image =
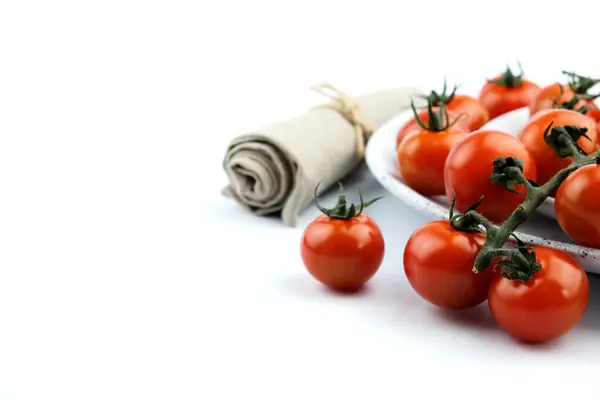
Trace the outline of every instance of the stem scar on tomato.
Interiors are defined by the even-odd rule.
[[[325,208],[319,203],[318,194],[318,189],[321,183],[320,181],[316,186],[314,192],[315,203],[318,209],[324,214],[331,218],[347,220],[361,215],[364,209],[371,205],[382,198],[382,196],[373,199],[366,202],[364,202],[363,196],[360,187],[356,187],[359,195],[360,203],[358,207],[353,203],[348,204],[342,183],[338,182],[339,191],[336,205],[330,209]]]

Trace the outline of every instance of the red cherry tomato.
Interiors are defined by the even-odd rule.
[[[531,81],[527,80],[522,77],[522,73],[519,75],[514,75],[510,68],[507,68],[506,72],[497,76],[493,79],[484,84],[479,94],[479,100],[487,110],[490,118],[494,118],[520,108],[528,107],[541,90],[539,86]]]
[[[479,100],[471,96],[466,95],[456,94],[446,105],[447,109],[454,114],[459,114],[463,113],[467,114],[467,121],[468,131],[474,131],[479,129],[491,119],[487,110]]]
[[[453,146],[469,133],[459,128],[451,128],[441,132],[430,132],[425,130],[414,132],[407,136],[397,150],[399,169],[404,182],[414,190],[426,196],[445,195],[444,172],[445,160]]]
[[[594,102],[588,91],[600,82],[600,80],[576,74],[572,72],[563,71],[563,74],[569,78],[569,82],[565,84],[557,82],[541,89],[537,96],[533,99],[529,106],[530,116],[535,115],[538,111],[552,108],[556,104],[560,104],[570,102],[576,96],[583,96],[589,98],[577,102],[576,108],[586,105],[593,107],[595,106]],[[592,115],[591,117],[595,119]]]
[[[401,127],[397,134],[396,147],[398,147],[407,135],[411,133],[423,130],[417,121],[417,116],[425,125],[429,124],[429,114],[428,109],[421,110]],[[459,113],[448,111],[448,119],[444,114],[444,124],[449,122],[457,121],[454,126],[463,130],[469,131],[469,126],[467,117]],[[432,107],[432,111],[435,113],[439,113],[442,109],[439,107]]]
[[[492,267],[487,269],[481,273],[477,274],[472,271],[474,261],[485,241],[485,237],[478,233],[469,233],[457,230],[452,227],[449,221],[443,220],[428,223],[415,231],[408,240],[404,252],[404,268],[408,281],[416,292],[427,301],[439,307],[451,309],[462,309],[476,306],[487,299],[488,290],[494,275]]]
[[[559,83],[555,83],[541,89],[535,97],[531,101],[529,105],[529,110],[530,116],[534,116],[538,111],[553,108],[553,105],[557,103],[564,103],[569,101],[576,95],[569,85],[563,85]]]
[[[589,285],[587,275],[579,264],[565,252],[547,247],[535,247],[537,262],[542,265],[541,270],[537,272],[526,282],[506,279],[497,273],[489,290],[488,304],[492,315],[501,328],[517,339],[526,342],[547,342],[563,336],[579,322],[587,306],[589,295]]]
[[[570,175],[559,187],[555,200],[555,213],[560,226],[567,235],[578,243],[585,246],[600,248],[600,165],[593,164],[581,167]]]
[[[521,185],[516,185],[515,190],[522,194],[512,193],[503,186],[490,181],[490,177],[493,170],[493,162],[499,157],[515,157],[524,163],[523,175],[534,182],[537,177],[536,166],[532,155],[517,138],[507,133],[491,130],[481,130],[469,134],[452,149],[447,158],[444,170],[444,175],[446,194],[450,201],[456,194],[456,209],[462,212],[475,203],[484,195],[484,200],[476,210],[493,222],[500,223],[507,219],[518,205],[525,199],[526,189]]]
[[[338,291],[355,291],[359,289],[373,277],[378,270],[383,259],[385,247],[383,236],[377,224],[368,216],[362,213],[362,209],[372,202],[365,203],[364,207],[347,204],[340,184],[340,196],[336,207],[328,210],[316,204],[323,213],[307,226],[302,236],[301,243],[301,257],[308,272],[317,280],[331,289]]]
[[[460,128],[454,128],[451,124],[460,121],[458,120],[448,124],[446,116],[447,111],[444,107],[437,113],[433,111],[433,107],[429,103],[428,108],[429,114],[428,123],[424,123],[417,115],[417,122],[421,128],[405,137],[397,150],[398,167],[404,181],[409,187],[426,196],[441,195],[445,194],[444,178],[443,174],[446,157],[455,144],[469,133]]]
[[[589,102],[586,104],[589,109],[585,114],[588,117],[593,119],[596,123],[600,123],[600,110],[596,104],[591,100],[592,103]],[[598,130],[598,125],[596,128],[597,132]]]
[[[588,129],[587,134],[590,140],[582,136],[578,141],[579,146],[588,153],[593,152],[596,147],[597,137],[596,123],[592,119],[573,110],[559,109],[549,109],[538,113],[531,118],[522,129],[517,136],[534,157],[537,168],[537,183],[544,184],[550,179],[560,170],[568,166],[573,157],[560,158],[553,147],[547,144],[544,139],[544,131],[552,121],[554,127],[559,126],[573,125],[579,127]]]

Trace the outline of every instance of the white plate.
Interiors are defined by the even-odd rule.
[[[448,218],[449,208],[450,203],[445,196],[430,197],[423,196],[406,185],[402,181],[397,167],[395,147],[397,133],[400,128],[412,115],[412,110],[407,110],[388,121],[373,133],[366,147],[365,158],[369,170],[385,189],[412,207],[428,216],[433,220]],[[553,202],[550,198],[534,215],[516,231],[520,239],[529,244],[546,246],[564,250],[578,260],[586,271],[600,275],[600,250],[586,247],[575,244],[562,230],[555,219]],[[528,117],[527,109],[519,109],[491,121],[485,125],[486,129],[497,129],[515,135],[524,124]]]

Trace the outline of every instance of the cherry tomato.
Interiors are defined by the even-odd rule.
[[[516,185],[514,189],[519,193],[512,193],[502,185],[491,182],[490,177],[493,170],[493,162],[499,157],[514,157],[523,162],[523,174],[527,178],[535,181],[537,177],[536,166],[532,155],[517,138],[507,133],[493,130],[481,130],[469,134],[452,149],[447,157],[444,172],[446,195],[451,200],[456,194],[456,207],[461,213],[484,196],[484,200],[477,210],[483,215],[493,222],[500,223],[507,219],[518,205],[525,199],[526,189],[521,185]]]
[[[426,196],[445,195],[444,168],[446,158],[453,146],[469,133],[459,128],[451,128],[441,132],[431,132],[424,130],[408,135],[397,150],[399,167],[400,172],[405,183],[414,190]]]
[[[542,88],[538,94],[531,102],[529,106],[530,117],[534,115],[541,110],[553,108],[554,104],[560,104],[569,102],[576,96],[590,97],[588,91],[598,83],[600,83],[600,80],[576,74],[572,72],[565,71],[561,72],[569,78],[569,82],[565,84],[558,82]],[[587,105],[591,107],[595,106],[593,98],[588,98],[576,103],[577,108],[583,105]]]
[[[517,136],[534,157],[537,168],[537,183],[544,184],[550,179],[560,170],[568,166],[573,157],[567,157],[563,158],[559,157],[554,148],[547,144],[544,139],[544,131],[552,121],[554,126],[560,126],[573,125],[582,128],[588,128],[587,134],[590,140],[582,136],[578,141],[579,146],[587,153],[593,152],[596,147],[597,137],[596,123],[592,119],[573,110],[559,109],[549,109],[538,113],[531,118],[522,129]]]
[[[468,233],[454,229],[448,220],[442,220],[428,223],[416,230],[409,239],[404,249],[404,269],[408,280],[412,287],[422,298],[439,307],[451,309],[462,309],[476,306],[486,300],[489,288],[494,275],[492,267],[487,269],[481,273],[477,274],[472,271],[474,261],[485,241],[484,235],[477,233]]]
[[[494,118],[520,108],[528,107],[541,90],[539,86],[531,81],[523,78],[523,74],[518,75],[514,75],[509,67],[505,72],[484,84],[479,94],[479,99],[483,106],[487,109],[490,119]]]
[[[545,247],[534,247],[537,261],[543,267],[526,282],[506,279],[500,274],[496,274],[489,290],[488,305],[492,315],[501,328],[517,339],[526,342],[547,342],[563,336],[579,322],[587,306],[589,295],[589,285],[587,275],[580,265],[570,256],[564,252],[556,249]]]
[[[378,199],[363,204],[361,194],[361,206],[347,205],[342,186],[340,183],[340,193],[337,205],[332,209],[326,209],[319,205],[315,192],[315,199],[318,207],[323,213],[307,226],[303,233],[301,241],[301,257],[308,272],[318,281],[336,291],[355,291],[359,289],[373,277],[378,270],[383,259],[385,247],[383,236],[377,224],[368,216],[362,213],[363,209]]]
[[[560,226],[569,237],[582,245],[596,248],[600,248],[600,165],[593,164],[581,167],[570,175],[559,187],[555,200],[555,213]]]
[[[600,110],[595,103],[591,99],[592,103],[591,105],[589,102],[586,104],[589,109],[585,114],[588,117],[593,119],[597,124],[597,129],[596,129],[598,132],[598,123],[600,123]]]
[[[396,147],[398,147],[407,135],[414,132],[423,130],[417,121],[417,117],[425,124],[429,124],[429,114],[428,109],[421,110],[401,127],[397,135]],[[457,120],[457,123],[453,126],[469,132],[469,126],[467,117],[459,113],[448,111],[448,119],[444,114],[444,123]],[[432,107],[433,112],[438,113],[441,111],[441,107]]]
[[[445,105],[451,113],[458,114],[465,113],[468,115],[467,120],[468,131],[474,131],[479,129],[491,119],[487,110],[479,100],[471,96],[465,95],[457,94]]]
[[[575,95],[575,93],[569,85],[563,85],[559,83],[555,83],[541,89],[535,97],[531,101],[529,105],[529,110],[530,116],[534,116],[538,111],[553,108],[553,105],[557,103],[562,103],[570,101]]]
[[[417,115],[416,120],[421,128],[405,137],[397,150],[397,159],[400,172],[405,183],[414,190],[426,196],[441,195],[445,194],[444,178],[443,174],[446,157],[454,145],[469,133],[460,128],[455,128],[450,125],[457,123],[460,119],[448,123],[447,110],[443,107],[437,112],[433,112],[433,107],[429,103],[428,108],[428,123],[422,122]]]

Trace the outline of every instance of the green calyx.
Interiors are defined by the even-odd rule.
[[[434,107],[439,107],[447,104],[452,101],[456,93],[458,86],[455,85],[454,88],[450,94],[446,94],[447,88],[447,80],[445,77],[443,86],[442,91],[439,93],[433,90],[428,95],[424,96],[419,96],[422,98]]]
[[[519,74],[514,74],[508,65],[505,71],[497,78],[492,80],[488,80],[488,82],[494,84],[503,86],[509,88],[514,88],[519,86],[522,84],[523,80],[524,73],[521,66],[520,62],[517,62],[519,70]]]
[[[600,79],[596,79],[589,77],[577,74],[575,72],[562,70],[562,74],[567,76],[569,80],[568,85],[576,94],[581,95],[586,95],[589,90],[597,84],[600,83]]]
[[[581,137],[591,140],[587,134],[587,128],[569,125],[565,126],[559,126],[553,127],[554,121],[551,121],[545,129],[543,135],[545,142],[554,149],[559,156],[564,158],[570,156],[575,152],[582,155],[587,155],[579,145],[578,142]]]
[[[354,203],[349,204],[347,202],[342,183],[338,183],[339,189],[338,200],[334,208],[328,209],[320,205],[318,199],[318,188],[321,182],[316,185],[314,192],[315,203],[318,209],[324,214],[331,218],[347,220],[361,215],[364,209],[372,204],[383,197],[378,197],[369,201],[364,202],[360,188],[357,188],[360,200],[360,203],[357,207]]]
[[[454,121],[450,123],[450,119],[448,111],[444,104],[442,104],[437,112],[434,111],[432,103],[428,101],[427,105],[428,115],[428,123],[426,124],[421,120],[419,116],[413,101],[411,99],[411,107],[413,111],[415,120],[420,127],[424,130],[435,133],[444,131],[449,129],[457,123],[464,113],[461,113]]]
[[[455,196],[454,194],[451,206],[449,212],[449,222],[453,228],[459,231],[470,233],[484,233],[480,227],[481,221],[475,217],[479,214],[472,213],[469,211],[475,211],[479,205],[483,202],[484,198],[483,196],[474,204],[467,208],[464,213],[455,213],[456,194]]]
[[[492,182],[503,186],[513,193],[522,194],[515,189],[515,186],[523,183],[523,167],[524,165],[522,161],[514,157],[503,158],[505,157],[500,157],[493,161],[493,169],[490,178]]]
[[[515,253],[513,253],[515,257],[501,259],[497,264],[501,269],[501,273],[504,278],[511,280],[526,282],[537,272],[542,269],[542,265],[538,263],[535,251],[532,247],[525,245],[516,235],[512,234],[517,243],[517,248]]]
[[[600,97],[600,95],[589,95],[575,94],[570,100],[561,102],[560,100],[564,93],[563,85],[559,85],[560,89],[560,94],[557,98],[553,100],[552,108],[557,109],[566,109],[574,111],[580,113],[584,115],[592,108],[588,105],[576,106],[583,100],[593,100]]]

